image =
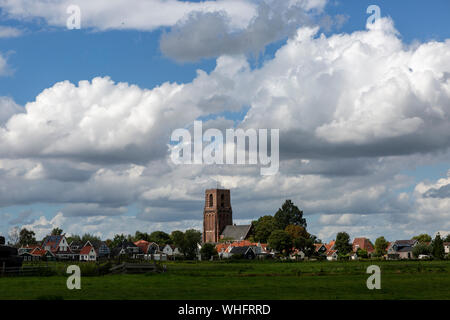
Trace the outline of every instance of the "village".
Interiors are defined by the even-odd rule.
[[[122,259],[160,261],[194,259],[198,260],[231,259],[246,259],[250,260],[271,259],[286,259],[299,261],[308,260],[320,260],[335,261],[339,259],[353,260],[373,258],[388,260],[443,258],[449,256],[450,248],[449,236],[443,240],[436,236],[432,244],[430,236],[422,235],[412,239],[387,241],[381,236],[374,244],[366,237],[355,237],[352,242],[346,232],[337,233],[335,240],[324,243],[305,231],[306,221],[302,217],[303,213],[288,200],[274,217],[266,216],[248,225],[233,225],[230,190],[224,189],[207,189],[205,193],[205,204],[203,216],[203,233],[191,229],[190,251],[177,245],[180,241],[170,240],[184,234],[180,231],[174,231],[171,236],[161,231],[154,232],[166,235],[159,243],[140,238],[141,233],[137,232],[134,238],[117,235],[118,241],[103,241],[98,238],[91,239],[84,242],[80,239],[69,241],[65,234],[52,234],[45,237],[42,241],[31,244],[24,244],[18,247],[18,254],[24,262],[43,261],[71,261],[92,262],[111,259]],[[269,236],[261,235],[260,229],[267,230],[266,220],[276,219],[276,216],[296,220],[298,224],[287,222],[278,231],[276,226]],[[435,256],[437,251],[432,249],[438,243],[441,249],[440,257]],[[291,217],[286,216],[284,211],[298,212]],[[141,235],[147,239],[152,238],[145,234]]]
[[[111,249],[103,242],[87,242],[83,244],[76,242],[68,243],[65,235],[49,235],[42,241],[42,245],[28,245],[18,249],[19,256],[25,261],[81,261],[92,262],[117,258],[126,258],[140,260],[149,260],[162,261],[182,259],[183,255],[177,246],[167,244],[160,247],[157,243],[140,240],[135,242],[125,241],[118,247]],[[229,240],[225,242],[216,244],[217,259],[229,259],[235,257],[250,259],[272,259],[277,257],[277,252],[264,243],[255,243],[248,240]],[[315,250],[313,257],[306,257],[305,253],[295,248],[289,254],[287,258],[294,260],[315,260],[319,259],[331,261],[338,260],[338,252],[335,247],[335,241],[323,244],[314,244]],[[415,246],[419,244],[419,240],[398,240],[389,243],[384,259],[411,259],[415,258],[412,252]],[[353,239],[351,252],[347,255],[349,259],[354,260],[361,258],[358,254],[358,250],[365,250],[368,254],[365,258],[371,257],[375,250],[369,239],[361,237]],[[444,242],[445,255],[450,253],[450,242]],[[201,261],[202,257],[200,253],[202,246],[199,242],[196,258]],[[421,259],[431,258],[428,256],[415,257]]]

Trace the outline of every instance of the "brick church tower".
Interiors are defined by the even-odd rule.
[[[205,194],[204,221],[203,222],[203,243],[211,242],[216,243],[220,240],[220,235],[227,225],[233,225],[230,194],[230,190],[226,189],[206,189]]]

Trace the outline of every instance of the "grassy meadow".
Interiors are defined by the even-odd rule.
[[[226,299],[230,300],[253,299],[450,299],[450,261],[366,261],[304,262],[246,261],[186,262],[167,262],[167,272],[159,274],[84,276],[82,267],[81,290],[68,290],[66,286],[67,277],[60,275],[41,277],[0,277],[0,299],[169,299]],[[381,290],[367,290],[366,281],[370,275],[366,273],[366,268],[373,263],[381,267]],[[65,268],[63,264],[53,263],[61,270]]]

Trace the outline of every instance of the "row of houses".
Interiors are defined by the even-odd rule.
[[[413,249],[419,242],[414,239],[410,240],[397,240],[392,242],[388,242],[387,251],[384,257],[389,260],[413,259]],[[352,251],[349,255],[350,259],[354,260],[358,259],[357,253],[358,249],[365,250],[369,257],[373,255],[375,248],[368,238],[355,238],[352,244]],[[332,241],[327,244],[315,244],[315,248],[316,252],[323,256],[328,260],[337,260],[338,256],[338,252],[335,247],[335,241]],[[445,254],[450,254],[450,242],[444,242],[444,248]],[[429,258],[426,256],[419,256],[418,259]],[[430,245],[432,243],[425,243],[426,245]]]
[[[19,256],[23,257],[23,261],[56,260],[66,260],[95,261],[102,257],[110,257],[110,249],[103,241],[88,241],[84,243],[77,242],[73,242],[69,244],[65,235],[51,235],[46,237],[45,238],[40,245],[27,245],[18,249]]]
[[[141,240],[136,242],[124,241],[116,247],[111,249],[102,241],[88,241],[84,243],[75,241],[68,243],[67,238],[63,235],[51,235],[44,238],[40,245],[27,245],[18,249],[19,256],[23,257],[23,261],[38,261],[42,260],[49,261],[55,260],[86,261],[96,261],[103,258],[121,257],[127,257],[137,259],[160,260],[169,260],[182,255],[179,248],[167,244],[160,247],[157,243]]]
[[[233,241],[217,244],[216,249],[220,259],[230,258],[234,255],[241,255],[248,259],[265,258],[269,256],[273,256],[277,253],[269,248],[267,244],[253,243],[247,240]],[[387,250],[385,258],[389,260],[408,259],[414,258],[412,252],[414,247],[419,243],[417,240],[398,240],[388,243]],[[375,251],[374,245],[367,238],[361,237],[353,239],[352,246],[352,250],[348,255],[350,259],[355,260],[360,258],[357,254],[359,249],[366,251],[369,257],[373,255]],[[330,261],[338,260],[338,251],[335,246],[335,240],[328,243],[315,244],[315,248],[316,256],[320,256]],[[290,253],[289,258],[293,260],[303,260],[306,254],[300,250],[293,248]],[[444,248],[445,254],[450,254],[450,242],[444,242]],[[428,258],[424,256],[419,256],[419,258]],[[428,245],[431,243],[425,243]]]
[[[260,259],[276,255],[275,251],[269,248],[267,244],[261,243],[253,243],[247,240],[242,240],[240,241],[233,241],[217,244],[216,249],[220,259],[230,258],[234,255],[241,255],[248,259],[253,259],[258,258]],[[330,243],[322,244],[315,244],[315,251],[317,256],[326,257],[327,260],[337,260],[338,256],[338,252],[335,247],[335,241],[331,241]],[[352,244],[352,251],[350,255],[351,259],[357,259],[356,253],[359,249],[366,250],[370,254],[374,253],[374,248],[371,242],[366,238],[355,238]],[[288,258],[295,260],[303,260],[306,256],[304,252],[293,247]]]

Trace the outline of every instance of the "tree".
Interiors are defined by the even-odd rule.
[[[35,237],[35,232],[31,230],[27,230],[26,228],[22,228],[24,229],[20,230],[19,237],[19,245],[22,246],[30,245],[34,245],[37,243]]]
[[[293,243],[294,247],[301,251],[306,255],[304,256],[310,257],[315,254],[315,249],[314,242],[315,236],[311,236],[308,238],[300,237],[296,239],[293,240]]]
[[[254,238],[255,240],[263,243],[267,243],[269,237],[273,231],[277,229],[276,221],[274,217],[269,215],[268,215],[261,217],[255,222],[254,227]]]
[[[418,258],[420,254],[421,255],[431,255],[432,251],[432,247],[429,245],[424,244],[426,243],[419,243],[413,247],[412,253],[415,258]]]
[[[63,231],[63,230],[57,227],[55,228],[51,231],[51,235],[62,235]]]
[[[298,225],[306,228],[307,226],[306,219],[303,218],[303,211],[299,210],[299,208],[290,200],[286,200],[282,206],[276,213],[274,217],[276,221],[277,228],[284,230],[289,224]]]
[[[115,234],[113,239],[110,244],[110,248],[115,248],[119,246],[125,241],[127,240],[127,237],[123,234]]]
[[[422,243],[431,242],[432,240],[431,236],[427,234],[421,234],[417,236],[415,236],[411,239],[416,240],[420,243]]]
[[[184,240],[184,234],[182,231],[176,230],[172,232],[170,236],[172,243],[176,246],[180,247],[182,243]]]
[[[166,244],[171,244],[172,242],[170,237],[169,234],[166,233],[162,231],[155,231],[150,234],[149,239],[150,242],[154,242],[161,246],[163,246]]]
[[[82,242],[82,238],[78,235],[72,235],[68,237],[67,236],[67,240],[69,244],[73,242],[80,242],[80,243]]]
[[[338,232],[336,238],[335,245],[335,249],[336,249],[339,255],[345,255],[351,252],[352,250],[352,245],[350,242],[350,236],[345,232]]]
[[[280,253],[282,253],[287,256],[290,252],[292,248],[293,244],[292,238],[291,237],[286,231],[282,230],[274,230],[268,239],[268,243],[271,248],[274,249]]]
[[[438,232],[435,238],[432,243],[432,253],[435,259],[443,259],[444,257],[445,252],[443,242],[441,238],[439,233]]]
[[[293,240],[301,238],[309,239],[310,237],[309,233],[308,233],[304,227],[297,225],[289,224],[285,229],[286,232],[291,236]]]
[[[293,246],[297,249],[301,251],[307,256],[309,257],[313,255],[315,251],[315,247],[314,244],[316,240],[316,237],[308,233],[304,227],[297,225],[290,224],[284,229],[291,237],[293,242]]]
[[[179,249],[184,256],[189,259],[193,259],[195,258],[197,253],[198,245],[201,241],[201,236],[202,236],[201,232],[198,231],[193,229],[186,230],[184,234],[184,238],[180,245],[179,244]]]
[[[366,250],[359,248],[358,248],[356,252],[356,255],[360,258],[368,258],[368,252]]]
[[[384,237],[382,236],[380,237],[378,237],[375,242],[375,251],[374,256],[378,256],[379,257],[385,255],[387,251],[388,243]]]
[[[133,239],[134,241],[135,242],[141,240],[147,241],[150,242],[150,236],[149,234],[144,232],[136,231]]]
[[[202,247],[200,251],[200,253],[203,261],[204,260],[210,260],[212,256],[213,257],[218,255],[216,248],[213,244],[209,243],[205,243]]]

